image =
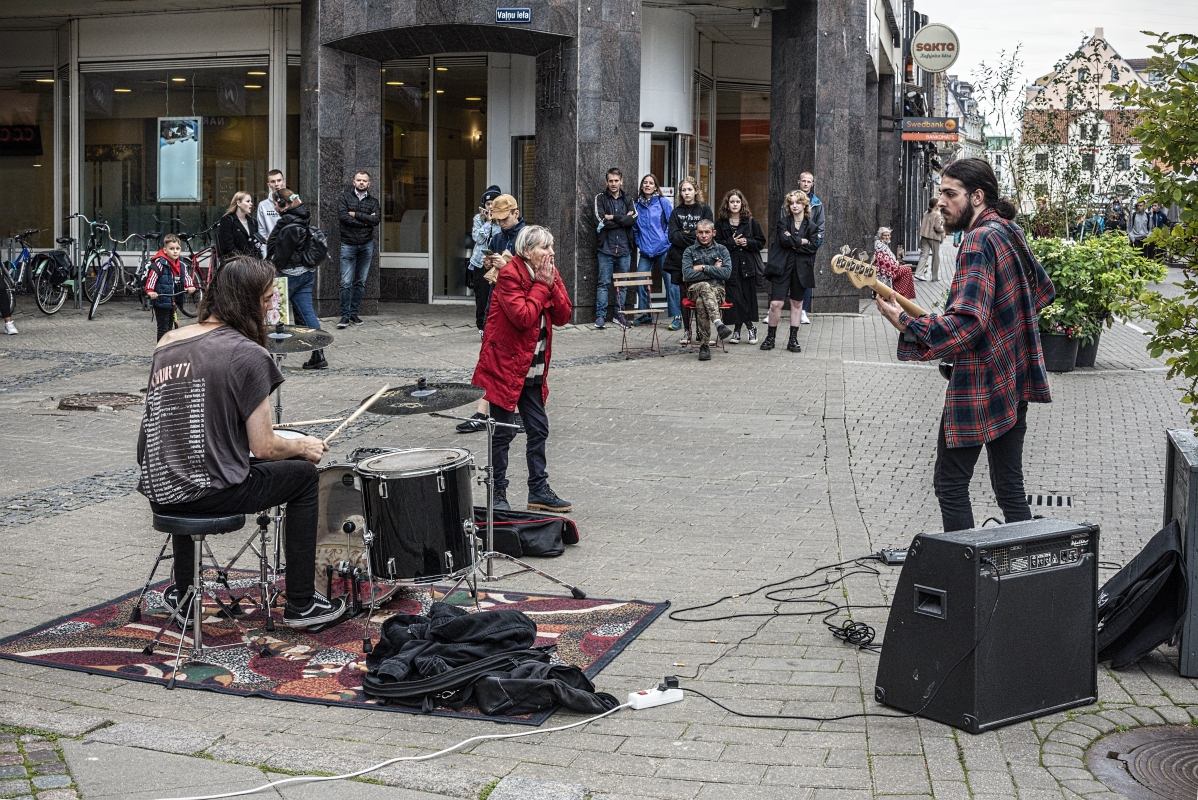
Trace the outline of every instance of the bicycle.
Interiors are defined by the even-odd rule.
[[[154,254],[158,251],[155,246],[152,250],[151,242],[158,240],[163,236],[157,231],[144,233],[132,233],[123,240],[118,240],[118,244],[125,244],[135,238],[141,240],[142,246],[137,267],[130,273],[127,269],[123,269],[118,277],[119,282],[126,295],[132,294],[138,297],[144,311],[148,309],[149,305],[144,286]]]
[[[3,288],[10,296],[9,308],[15,308],[15,299],[17,294],[24,292],[29,284],[29,266],[33,256],[28,245],[27,239],[41,231],[41,229],[29,229],[16,234],[10,239],[9,252],[9,259],[5,260],[0,270],[3,274]],[[14,244],[21,244],[21,252],[15,259],[11,258]]]
[[[55,253],[39,253],[34,255],[30,263],[29,275],[33,285],[35,301],[39,309],[46,314],[53,314],[60,310],[66,298],[68,286],[74,291],[80,290],[72,274],[74,267],[69,254],[64,249],[65,262],[64,268],[69,272],[64,279],[57,275],[58,260]],[[58,245],[67,248],[76,245],[76,239],[72,237],[60,237],[55,240]],[[81,213],[65,217],[65,222],[80,216],[87,221]],[[89,250],[95,237],[94,231],[89,242]]]

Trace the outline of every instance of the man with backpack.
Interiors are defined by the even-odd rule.
[[[316,268],[327,256],[327,247],[321,239],[320,232],[309,227],[310,213],[299,196],[287,186],[278,192],[277,207],[280,217],[267,244],[268,258],[274,265],[277,272],[287,278],[288,296],[300,324],[311,328],[320,329],[321,325],[313,309],[312,294]],[[322,350],[315,350],[308,361],[301,366],[305,369],[323,369],[329,366]]]
[[[340,224],[340,319],[336,327],[344,328],[350,324],[359,326],[364,323],[358,316],[358,311],[363,298],[373,255],[373,240],[375,229],[381,222],[381,207],[378,200],[369,193],[371,178],[368,172],[360,171],[355,174],[352,187],[343,192],[338,201],[338,216]]]

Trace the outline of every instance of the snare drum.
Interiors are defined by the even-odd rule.
[[[274,429],[274,433],[280,437],[286,439],[298,439],[309,435],[304,432],[297,429],[279,428]],[[251,458],[256,458],[251,450],[250,455]]]
[[[375,538],[369,550],[374,575],[384,580],[431,582],[445,577],[467,566],[471,556],[463,523],[473,520],[473,500],[470,473],[473,456],[464,449],[446,448],[442,449],[410,449],[371,457],[359,463],[353,470],[360,479],[367,523]]]

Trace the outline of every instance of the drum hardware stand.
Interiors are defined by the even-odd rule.
[[[373,649],[370,632],[370,624],[376,605],[370,549],[376,536],[363,524],[361,534],[364,545],[364,558],[366,566],[366,576],[370,594],[370,602],[363,621],[363,635],[362,639],[363,653],[369,655]],[[357,525],[352,520],[346,520],[341,529],[348,535],[352,535],[357,529]]]
[[[473,581],[475,600],[477,604],[477,581],[494,582],[530,572],[570,590],[576,600],[587,597],[584,591],[519,559],[494,549],[494,481],[493,440],[495,429],[501,427],[519,430],[518,425],[498,422],[488,414],[485,423],[487,431],[487,465],[481,468],[485,477],[477,479],[487,487],[487,528],[483,553],[478,551],[477,525],[471,520],[463,524],[476,543],[471,552],[474,556],[473,563],[462,571],[461,575],[446,595],[447,597],[468,579]],[[493,561],[499,558],[522,568],[515,571],[496,576]],[[429,416],[466,421],[468,418],[433,412]]]

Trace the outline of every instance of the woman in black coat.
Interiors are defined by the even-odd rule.
[[[769,253],[766,275],[771,284],[767,335],[760,346],[762,350],[773,350],[782,307],[788,296],[790,300],[790,332],[787,350],[791,352],[802,352],[797,339],[806,288],[814,288],[814,262],[817,245],[813,243],[816,227],[812,224],[810,200],[804,192],[796,190],[789,193],[784,200],[787,213],[784,226],[780,225]]]
[[[219,221],[217,229],[217,251],[222,262],[236,255],[245,255],[261,258],[262,254],[256,220],[253,215],[253,198],[248,192],[236,192],[233,197],[226,213]]]
[[[662,269],[677,285],[682,286],[682,256],[685,249],[697,241],[695,230],[700,220],[704,219],[714,221],[714,216],[710,207],[704,202],[696,180],[689,176],[679,181],[678,188],[679,203],[673,210],[668,221],[667,236],[671,245],[665,256]],[[684,306],[683,317],[684,336],[681,343],[685,345],[689,342],[689,327],[688,311]],[[675,329],[672,321],[671,328]]]
[[[764,233],[755,219],[742,192],[735,188],[726,193],[721,204],[716,225],[716,241],[725,246],[732,257],[732,274],[726,284],[726,299],[733,307],[724,315],[723,322],[734,327],[734,332],[728,343],[739,343],[742,324],[748,327],[748,344],[757,344],[757,331],[755,325],[758,318],[757,277],[756,266],[760,259],[760,252],[766,241]]]

